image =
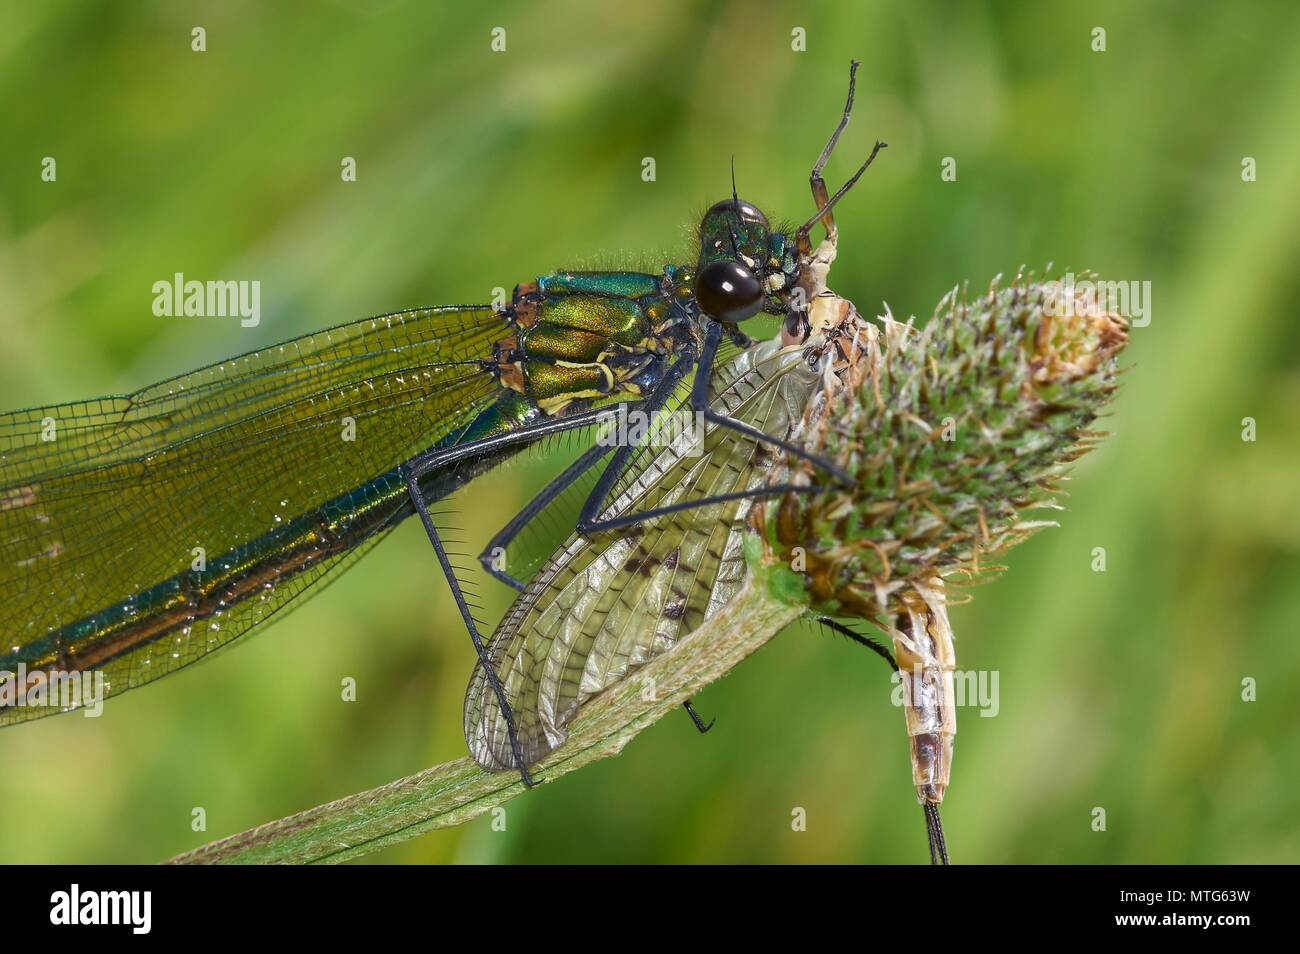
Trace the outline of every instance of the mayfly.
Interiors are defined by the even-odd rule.
[[[102,675],[104,695],[114,695],[177,670],[228,644],[343,569],[407,516],[419,515],[481,663],[489,658],[428,506],[528,445],[558,433],[588,428],[638,403],[647,415],[662,410],[693,371],[689,407],[709,424],[809,459],[833,481],[848,481],[839,467],[712,407],[709,383],[730,354],[755,344],[739,325],[760,312],[781,316],[797,337],[806,332],[806,290],[818,269],[809,233],[819,222],[833,233],[832,208],[871,164],[883,142],[832,196],[820,173],[847,119],[848,109],[812,174],[817,212],[794,231],[773,228],[762,212],[733,193],[703,214],[694,261],[665,266],[660,273],[560,271],[518,286],[507,306],[466,305],[413,309],[346,324],[242,355],[129,394],[0,414],[0,725],[75,708],[81,700],[63,695],[69,676]],[[577,530],[587,534],[610,526],[599,517],[636,448],[586,452],[548,491],[552,496],[610,457],[582,509]],[[487,665],[487,682],[503,716],[513,760],[531,785],[505,690]],[[509,522],[493,546],[507,544],[536,513],[528,510]],[[494,576],[519,584],[493,564],[486,549],[480,559]]]

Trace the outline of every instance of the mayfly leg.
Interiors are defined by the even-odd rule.
[[[829,195],[822,172],[850,119],[854,102],[856,73],[861,61],[851,61],[849,88],[845,107],[842,116],[823,149],[810,174],[810,183],[816,214],[796,231],[796,246],[801,255],[807,256],[812,250],[809,234],[814,225],[820,221],[826,230],[828,240],[834,245],[837,239],[837,229],[834,222],[833,207],[856,182],[870,165],[880,150],[888,145],[878,140],[868,158],[834,195]]]
[[[829,195],[822,173],[842,133],[849,123],[853,107],[856,75],[860,62],[852,59],[850,67],[850,76],[848,93],[845,107],[841,118],[827,142],[814,166],[810,176],[810,182],[815,208],[826,210],[820,219],[829,236],[833,241],[837,232],[832,213],[828,207]],[[811,249],[800,249],[805,253]]]
[[[883,646],[871,638],[862,635],[831,617],[822,615],[812,617],[813,621],[830,629],[848,638],[854,642],[868,649],[883,659],[897,673],[898,667],[891,653]]]

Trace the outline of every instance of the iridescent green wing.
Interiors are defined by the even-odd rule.
[[[347,551],[328,545],[358,513],[367,513],[379,535],[397,506],[390,488],[366,483],[461,428],[495,399],[496,383],[478,364],[509,329],[507,319],[487,306],[460,306],[407,311],[350,323],[237,357],[134,393],[0,415],[0,672],[42,668],[76,669],[98,657],[113,694],[180,668],[238,637],[346,559]],[[279,532],[305,541],[303,565],[286,583],[245,579],[261,591],[190,625],[181,625],[197,601],[222,596],[167,588],[200,558],[239,560],[253,542]],[[161,639],[110,652],[106,635],[152,618],[170,620]],[[60,712],[60,708],[0,707],[0,725]],[[306,513],[316,526],[292,527]]]
[[[488,651],[512,707],[522,754],[530,765],[564,742],[572,718],[583,702],[667,650],[716,610],[743,583],[742,525],[748,502],[732,501],[678,512],[626,528],[592,536],[572,535],[540,570],[506,615],[493,637]],[[643,452],[605,516],[739,491],[758,485],[774,456],[768,449],[730,429],[709,428],[701,456],[686,456],[677,447]],[[744,353],[719,373],[725,381],[713,404],[769,433],[784,435],[814,386],[798,351],[765,343]],[[515,768],[504,717],[481,665],[472,676],[465,703],[465,730],[470,752],[485,768]]]

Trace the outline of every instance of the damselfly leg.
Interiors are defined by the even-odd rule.
[[[786,485],[758,488],[739,494],[718,495],[680,502],[670,507],[628,513],[602,521],[599,516],[611,490],[625,471],[636,446],[627,442],[619,447],[586,500],[577,527],[581,532],[588,533],[633,525],[662,515],[739,499],[764,497],[792,491],[809,492],[819,489],[816,485]],[[479,558],[481,565],[493,577],[522,592],[526,585],[498,567],[494,555],[502,552],[535,517],[584,474],[593,468],[608,451],[602,444],[589,449],[553,480],[489,541]],[[772,444],[829,472],[840,482],[851,484],[850,476],[832,462],[797,445],[712,410],[708,401],[709,381],[723,326],[715,322],[709,329],[692,388],[690,406],[707,420],[763,443]],[[662,409],[677,385],[694,364],[694,354],[684,354],[658,387],[644,403],[645,411],[649,416]]]
[[[672,513],[743,499],[755,499],[790,492],[808,493],[826,489],[822,486],[786,484],[767,486],[680,502],[652,509],[625,513],[602,519],[601,515],[609,495],[635,448],[628,444],[619,449],[584,503],[577,527],[583,534],[629,526]],[[836,482],[852,487],[852,477],[833,462],[780,437],[775,436],[713,409],[709,405],[709,380],[723,329],[721,324],[713,322],[707,330],[688,406],[706,420],[762,443],[777,447],[828,472]]]
[[[693,410],[703,415],[706,420],[748,436],[754,440],[775,446],[798,458],[806,460],[830,474],[837,482],[847,487],[853,487],[853,478],[845,470],[826,458],[811,452],[796,444],[766,432],[713,409],[709,403],[708,383],[717,354],[723,329],[721,325],[715,324],[708,329],[699,360],[699,366],[692,389],[690,403]]]
[[[469,633],[479,659],[487,667],[491,684],[506,717],[511,747],[516,759],[522,780],[526,787],[533,787],[534,783],[523,760],[513,719],[513,713],[506,698],[504,689],[490,666],[487,652],[461,588],[454,569],[449,560],[436,528],[421,496],[415,478],[410,478],[411,495],[449,585],[463,621]]]
[[[521,444],[531,443],[548,435],[589,425],[598,421],[600,413],[609,413],[610,409],[587,411],[564,418],[550,419],[524,431],[514,431],[449,448],[432,450],[419,455],[401,466],[411,500],[433,546],[479,660],[483,666],[506,719],[512,749],[524,784],[530,788],[534,784],[522,757],[512,712],[505,691],[496,674],[454,570],[449,560],[420,485],[421,478],[465,460],[481,458]],[[611,409],[626,408],[633,402],[622,402]]]
[[[559,475],[553,479],[490,540],[479,557],[480,564],[493,577],[520,591],[525,590],[525,584],[501,569],[495,555],[503,552],[520,533],[563,492],[597,464],[611,449],[599,441],[586,451]],[[647,417],[651,417],[663,408],[680,382],[694,365],[695,356],[689,348],[669,370],[661,383],[643,403],[642,410]],[[611,470],[617,465],[621,474],[623,468],[618,456],[608,465]],[[617,408],[605,411],[612,420]]]
[[[714,726],[716,719],[711,720],[706,724],[698,714],[694,708],[690,700],[686,700],[683,704],[683,706],[693,722],[696,728],[701,734],[705,734]]]
[[[679,502],[671,506],[629,513],[603,520],[599,516],[613,487],[624,473],[637,446],[629,441],[619,447],[584,503],[577,529],[585,533],[635,525],[662,515],[742,499],[769,496],[790,491],[813,492],[818,487],[788,485],[754,488],[737,494],[715,495]],[[484,569],[495,578],[522,592],[526,585],[505,571],[496,557],[542,512],[566,489],[594,467],[608,452],[608,447],[598,444],[590,448],[554,479],[490,540],[479,558]],[[834,464],[787,441],[712,410],[709,404],[709,387],[713,365],[724,329],[723,324],[714,322],[709,326],[688,405],[705,419],[763,443],[773,444],[828,470],[839,479],[849,481],[848,475]],[[665,378],[646,400],[643,409],[648,416],[662,409],[696,360],[689,350],[684,352]],[[708,727],[687,703],[687,710],[698,729],[703,733]],[[496,675],[488,666],[495,690]]]
[[[600,423],[639,402],[620,403],[542,422],[533,427],[422,454],[402,465],[410,496],[434,548],[476,652],[505,718],[516,764],[526,785],[533,785],[519,748],[513,714],[504,690],[489,657],[420,486],[420,479],[462,461],[478,459],[560,432]],[[492,576],[520,590],[523,584],[498,568],[488,555],[504,547],[561,492],[597,464],[609,449],[599,444],[587,450],[546,488],[491,541],[479,560]],[[820,463],[819,458],[755,428],[708,410],[708,385],[723,326],[712,322],[705,343],[708,364],[700,363],[692,393],[692,404],[701,399],[705,406],[706,418],[761,440],[767,440]],[[662,408],[696,360],[690,348],[685,349],[643,405],[652,413]],[[584,507],[584,513],[600,506],[636,448],[630,442],[618,448]],[[718,502],[718,498],[704,498],[670,510],[698,507]],[[656,511],[630,515],[632,524],[659,515]],[[780,488],[761,488],[767,494],[780,492]],[[704,724],[692,713],[697,726]],[[606,529],[597,523],[591,530]]]

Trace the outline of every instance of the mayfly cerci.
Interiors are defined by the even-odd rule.
[[[810,303],[824,292],[825,267],[809,236],[819,222],[834,239],[833,208],[886,145],[880,142],[839,191],[829,195],[821,173],[852,111],[854,62],[846,108],[811,174],[816,213],[795,230],[773,228],[765,214],[733,193],[703,214],[694,261],[666,265],[660,273],[559,271],[517,286],[508,306],[462,305],[414,309],[340,325],[237,357],[122,395],[0,414],[0,726],[77,707],[57,689],[70,674],[102,674],[104,695],[114,695],[171,673],[227,645],[343,569],[404,518],[419,515],[480,660],[475,679],[503,729],[496,764],[519,770],[526,785],[539,752],[516,723],[513,698],[496,674],[428,506],[530,444],[562,432],[588,429],[637,405],[648,415],[664,410],[684,390],[684,404],[712,428],[758,446],[807,458],[831,481],[848,480],[841,470],[784,437],[789,422],[736,412],[735,384],[772,360],[739,326],[761,312],[781,317],[785,345],[824,351],[827,329],[810,320]],[[488,573],[522,590],[524,585],[489,558],[586,472],[604,465],[575,522],[579,535],[632,524],[680,510],[783,492],[787,487],[730,486],[665,506],[611,507],[611,495],[625,497],[648,460],[629,444],[591,447],[502,529],[479,557]],[[354,420],[365,441],[340,439],[343,419]],[[212,474],[229,475],[219,493],[212,493]]]

